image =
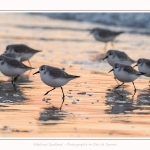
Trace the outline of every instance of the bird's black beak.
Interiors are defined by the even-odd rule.
[[[136,66],[132,66],[134,67],[138,66],[138,64],[134,65]]]
[[[109,72],[114,71],[114,69],[111,70],[107,73],[111,73]]]
[[[104,60],[109,57],[107,56],[104,58],[102,59]]]
[[[34,75],[36,74],[41,72],[38,71],[34,73],[32,74]]]

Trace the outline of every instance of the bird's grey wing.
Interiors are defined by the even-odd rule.
[[[106,38],[107,37],[112,36],[112,32],[109,30],[102,30],[102,29],[99,31],[99,35],[102,37]]]
[[[129,57],[128,57],[126,53],[122,52],[119,52],[119,50],[116,54],[118,57],[119,58],[123,60],[128,60]]]
[[[124,32],[117,32],[109,30],[101,29],[99,33],[100,36],[105,38],[108,37],[112,36],[116,36]]]
[[[41,50],[36,50],[31,48],[26,45],[22,44],[19,45],[15,47],[15,51],[18,53],[34,53],[32,54],[39,52],[41,52]]]
[[[6,54],[2,54],[7,57],[16,58],[17,56],[13,53],[4,53]]]
[[[132,67],[130,66],[124,66],[124,69],[123,70],[130,74],[134,74],[138,75],[140,73]]]
[[[119,53],[116,53],[119,58],[123,60],[128,60],[132,63],[135,63],[136,61],[130,58],[126,53],[122,52],[117,52]]]
[[[79,76],[70,75],[62,70],[58,68],[50,68],[49,70],[49,74],[55,78],[75,78]]]
[[[28,47],[25,45],[22,44],[18,45],[14,45],[14,47],[13,47],[15,52],[18,53],[24,53],[28,52]]]
[[[18,61],[14,59],[7,59],[7,64],[12,67],[16,68],[20,68],[29,69],[31,68]]]

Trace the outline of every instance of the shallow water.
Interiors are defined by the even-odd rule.
[[[29,46],[44,51],[32,57],[31,63],[36,69],[27,72],[18,79],[17,84],[17,91],[14,91],[11,83],[11,79],[1,74],[0,75],[0,121],[1,119],[0,130],[0,137],[89,137],[87,138],[98,137],[150,137],[150,100],[149,79],[143,76],[136,80],[135,84],[137,91],[134,96],[134,89],[132,83],[125,84],[125,86],[115,91],[113,89],[117,84],[113,77],[113,74],[108,72],[111,68],[106,61],[101,60],[105,56],[104,43],[95,41],[92,36],[88,36],[88,29],[96,26],[96,24],[68,21],[54,20],[41,16],[34,16],[26,14],[14,14],[8,13],[6,14],[0,13],[0,52],[3,53],[5,49],[6,45],[16,43],[23,43]],[[38,70],[39,66],[44,65],[42,64],[64,68],[67,73],[82,76],[80,78],[73,80],[63,87],[66,96],[61,112],[59,109],[62,102],[62,96],[61,89],[59,88],[44,96],[43,95],[52,88],[47,86],[40,80],[39,74],[33,76],[32,74]],[[131,58],[136,60],[140,57],[149,58],[150,54],[149,48],[150,46],[150,38],[146,35],[124,33],[116,38],[115,45],[115,49],[125,51]],[[107,49],[112,49],[111,44],[109,44]],[[23,63],[28,65],[28,61]],[[123,99],[120,95],[119,94],[123,95]]]

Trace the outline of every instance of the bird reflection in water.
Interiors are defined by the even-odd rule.
[[[59,111],[61,110],[57,107],[52,106],[50,107],[44,108],[44,111],[40,113],[40,117],[37,119],[40,121],[51,121],[49,122],[42,122],[43,125],[52,125],[60,123],[61,122],[57,122],[65,119],[64,118],[66,117],[67,113],[64,111]]]
[[[133,98],[134,98],[133,94],[130,99],[130,97],[131,93],[125,90],[120,90],[116,91],[117,90],[109,92],[106,93],[106,97],[105,104],[111,106],[111,109],[107,109],[105,112],[109,114],[127,114],[132,113],[132,112],[134,109],[134,103]]]

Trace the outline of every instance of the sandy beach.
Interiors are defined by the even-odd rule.
[[[37,137],[42,138],[46,137],[53,138],[95,138],[116,138],[121,137],[130,138],[134,137],[135,138],[150,137],[150,101],[149,78],[142,76],[135,81],[135,85],[137,89],[136,93],[133,98],[134,90],[132,83],[125,84],[124,88],[120,88],[116,91],[125,96],[122,98],[112,90],[117,84],[112,73],[107,73],[111,68],[107,62],[102,60],[106,53],[104,50],[104,43],[95,41],[93,36],[88,36],[88,30],[99,25],[85,22],[66,21],[54,19],[42,16],[19,13],[0,13],[0,49],[1,55],[5,50],[7,45],[12,44],[25,44],[35,49],[41,50],[43,51],[33,56],[30,61],[32,65],[35,69],[27,72],[20,77],[17,82],[17,91],[14,91],[11,83],[11,79],[0,73],[0,118],[1,122],[0,127],[0,137],[4,138],[11,137]],[[81,76],[80,78],[71,81],[63,87],[65,95],[65,100],[61,112],[59,109],[62,102],[62,96],[61,89],[58,88],[47,95],[43,96],[51,88],[42,82],[39,74],[31,75],[38,70],[40,66],[44,64],[62,68],[68,73]],[[124,33],[117,37],[114,44],[116,49],[126,52],[132,59],[136,60],[139,58],[149,58],[150,54],[150,37],[147,35]],[[107,49],[112,49],[111,44],[109,44]],[[29,65],[27,61],[22,63]]]

